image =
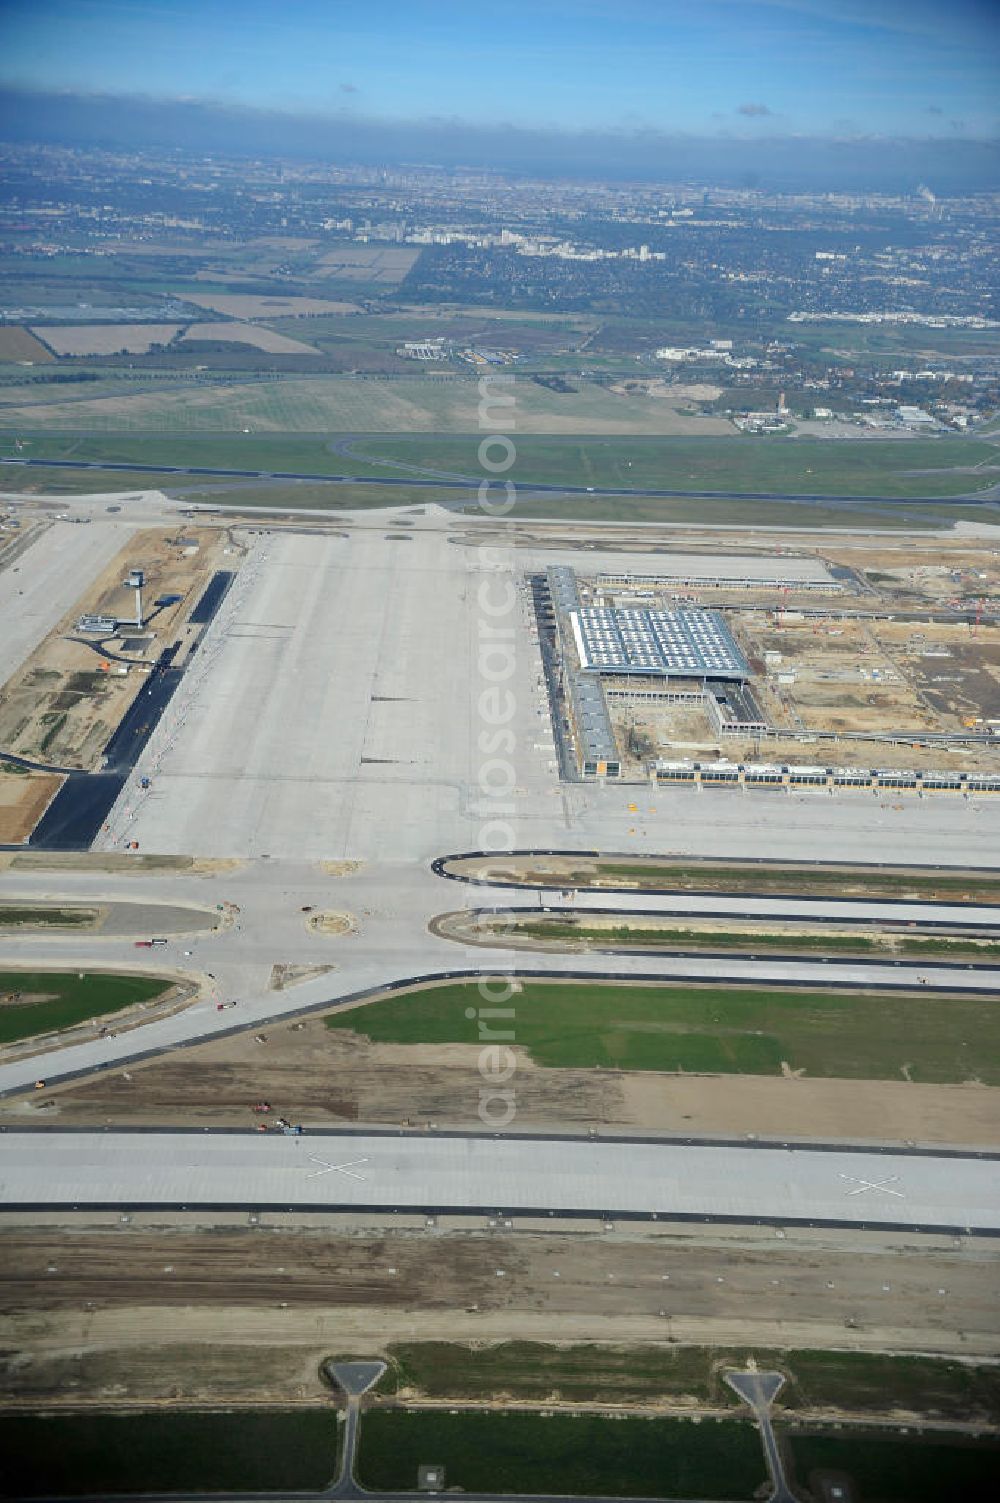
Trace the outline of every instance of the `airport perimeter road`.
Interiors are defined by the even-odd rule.
[[[404,863],[370,863],[342,877],[328,876],[319,864],[259,860],[213,874],[139,870],[122,873],[11,870],[0,873],[0,897],[87,902],[236,904],[238,909],[217,932],[159,936],[168,941],[154,950],[137,949],[128,938],[29,932],[4,937],[5,960],[26,969],[104,967],[165,973],[201,983],[200,998],[178,1013],[113,1036],[72,1043],[55,1040],[45,1052],[0,1064],[0,1094],[97,1070],[237,1028],[258,1027],[294,1013],[343,1006],[420,978],[496,972],[528,976],[636,980],[676,980],[828,988],[840,986],[950,992],[1000,993],[1000,967],[788,957],[693,954],[563,954],[466,947],[428,932],[429,920],[468,897],[478,906],[507,905],[511,891],[441,880],[426,867]],[[356,923],[354,932],[336,937],[310,931],[305,907],[349,913]],[[336,969],[280,991],[271,987],[274,961]],[[518,905],[549,899],[552,893],[518,889]],[[804,901],[789,900],[785,915],[800,916]],[[236,999],[239,1007],[217,1012],[216,1002]],[[636,895],[618,894],[624,912]],[[918,904],[922,917],[933,915],[934,905]],[[809,918],[823,917],[810,903]],[[716,896],[704,895],[709,912]]]
[[[592,1217],[883,1227],[1000,1234],[1000,1163],[993,1158],[757,1147],[706,1146],[622,1140],[607,1142],[446,1134],[306,1134],[300,1137],[244,1133],[21,1131],[0,1131],[0,1209],[268,1209]]]

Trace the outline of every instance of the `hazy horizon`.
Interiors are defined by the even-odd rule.
[[[1000,184],[1000,139],[956,139],[867,136],[817,137],[671,134],[645,129],[570,131],[519,128],[504,122],[488,127],[453,119],[375,120],[345,110],[324,115],[230,106],[210,101],[156,99],[148,96],[0,88],[0,138],[9,142],[117,149],[128,147],[248,156],[267,155],[365,165],[437,165],[448,169],[479,168],[516,174],[654,181],[696,180],[718,185],[780,191],[913,192],[923,183],[940,193],[993,190]]]
[[[936,193],[1000,187],[1000,7],[988,0],[780,0],[509,0],[502,10],[448,0],[292,0],[217,0],[6,0],[0,8],[0,133],[10,139],[309,156],[362,163],[427,162],[549,175],[650,179],[692,178],[724,184],[784,188],[908,191],[924,181]]]

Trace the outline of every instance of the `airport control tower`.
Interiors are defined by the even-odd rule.
[[[143,624],[142,597],[142,590],[144,583],[144,572],[140,569],[132,569],[123,584],[123,588],[134,589],[135,593],[135,625],[141,628]]]

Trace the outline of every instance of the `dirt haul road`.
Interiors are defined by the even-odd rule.
[[[135,1223],[125,1227],[111,1216],[79,1224],[0,1225],[0,1295],[13,1355],[0,1362],[0,1401],[113,1397],[117,1401],[188,1395],[296,1396],[327,1353],[406,1339],[685,1342],[937,1352],[991,1356],[1000,1333],[996,1249],[982,1243],[954,1247],[936,1239],[790,1232],[780,1243],[770,1234],[607,1233],[588,1226],[569,1232],[462,1230],[409,1223],[332,1231],[328,1223],[296,1227],[288,1218],[264,1217],[260,1226]],[[226,1348],[243,1350],[242,1371],[219,1355]]]

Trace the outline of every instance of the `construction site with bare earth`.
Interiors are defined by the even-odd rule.
[[[515,524],[500,550],[496,525],[428,506],[326,516],[205,510],[149,493],[11,505],[3,553],[4,684],[0,693],[0,1174],[1,1436],[17,1497],[144,1492],[465,1493],[916,1503],[950,1487],[985,1496],[1000,1453],[994,1176],[1000,1150],[1000,1038],[993,1015],[1000,970],[998,557],[993,534],[935,537],[676,532]],[[511,778],[496,777],[497,723],[514,744]],[[505,648],[503,691],[482,641]],[[517,832],[491,851],[497,819]]]

